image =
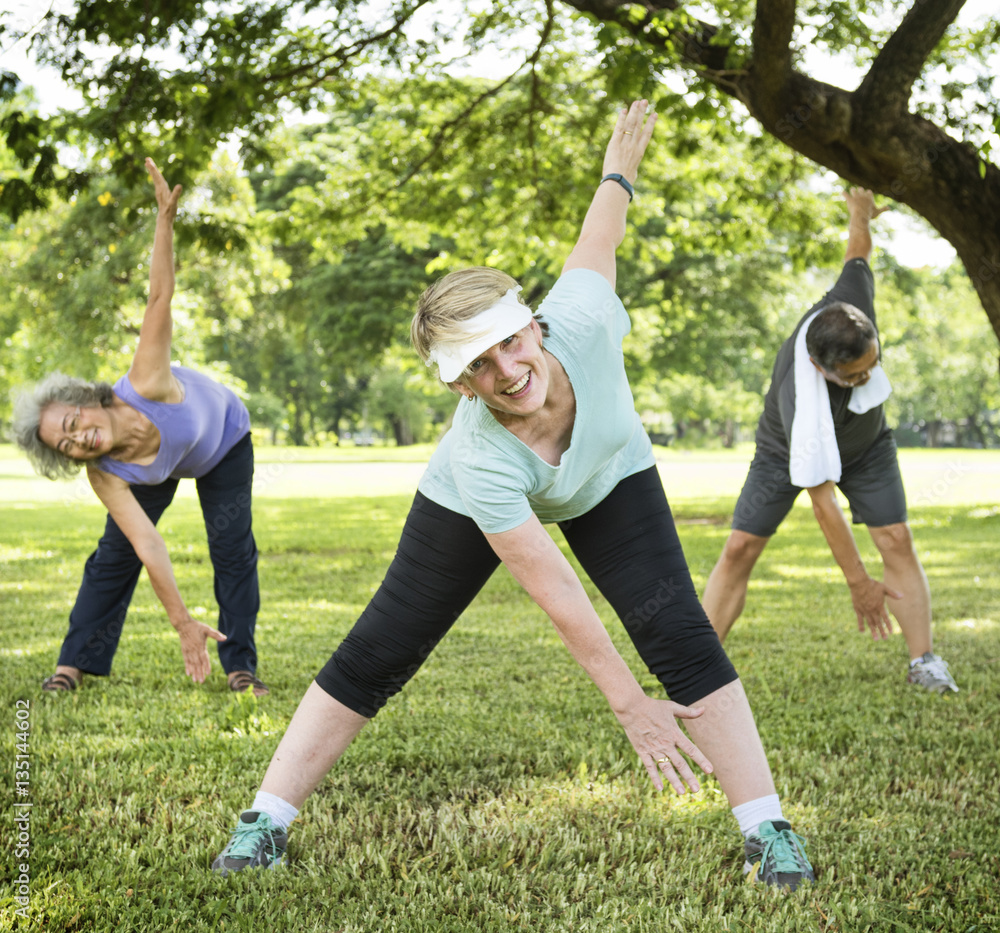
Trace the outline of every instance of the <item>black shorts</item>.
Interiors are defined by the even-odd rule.
[[[560,523],[560,529],[585,571],[617,612],[643,661],[675,702],[690,705],[738,678],[697,597],[658,472],[653,467],[623,479],[605,499],[583,516]],[[315,681],[324,691],[357,713],[370,718],[413,676],[501,562],[474,521],[433,502],[418,492],[405,524],[399,548],[378,591]]]
[[[891,432],[886,430],[861,457],[843,467],[841,480],[836,484],[848,499],[854,523],[877,527],[905,522],[907,518],[905,493],[899,469],[895,441]],[[732,528],[762,537],[771,537],[787,515],[802,488],[791,484],[787,462],[763,455],[757,450],[733,514]]]

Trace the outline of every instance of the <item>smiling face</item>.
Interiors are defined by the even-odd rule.
[[[60,402],[53,402],[43,412],[40,419],[38,434],[44,444],[72,459],[80,461],[95,460],[111,451],[112,443],[110,418],[106,407],[73,406]]]
[[[524,417],[536,413],[545,403],[549,386],[549,369],[542,347],[542,333],[537,322],[532,321],[529,325],[497,344],[491,347],[469,364],[467,371],[459,385],[467,397],[476,396],[495,412],[502,416]]]
[[[839,364],[829,369],[823,368],[810,357],[813,363],[820,371],[827,380],[845,388],[854,388],[864,385],[870,380],[872,371],[879,362],[880,358],[879,347],[877,341],[872,341],[869,345],[868,350],[860,357],[852,362]]]

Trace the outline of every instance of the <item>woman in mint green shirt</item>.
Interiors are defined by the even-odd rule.
[[[658,790],[666,779],[678,794],[701,789],[689,761],[718,778],[745,835],[746,869],[767,883],[794,886],[814,876],[799,839],[785,820],[743,686],[698,602],[645,432],[635,411],[620,346],[631,325],[615,290],[616,250],[624,238],[626,212],[637,170],[656,123],[644,100],[621,112],[605,154],[603,176],[559,281],[534,315],[517,297],[517,282],[495,269],[469,269],[446,276],[422,296],[411,330],[416,350],[463,399],[421,482],[391,567],[365,612],[309,688],[280,744],[251,809],[243,812],[229,844],[212,865],[220,873],[282,863],[287,827],[305,800],[372,716],[408,681],[501,562],[550,618],[569,651],[601,690]],[[616,650],[574,570],[543,525],[557,522],[581,564],[618,613],[644,661],[664,686],[671,700],[648,697]],[[678,726],[682,718],[697,745]]]

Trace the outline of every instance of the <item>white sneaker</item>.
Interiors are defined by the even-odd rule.
[[[959,689],[949,671],[947,662],[932,652],[927,652],[915,663],[910,665],[907,681],[919,685],[930,691],[941,693],[948,691],[959,692]]]

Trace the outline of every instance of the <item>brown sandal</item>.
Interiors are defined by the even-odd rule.
[[[269,694],[269,688],[259,679],[248,671],[238,671],[233,673],[229,680],[229,689],[234,692],[243,693],[252,689],[255,696],[263,696]]]
[[[42,685],[43,692],[67,692],[77,689],[78,683],[73,677],[64,673],[58,672],[44,679]]]

